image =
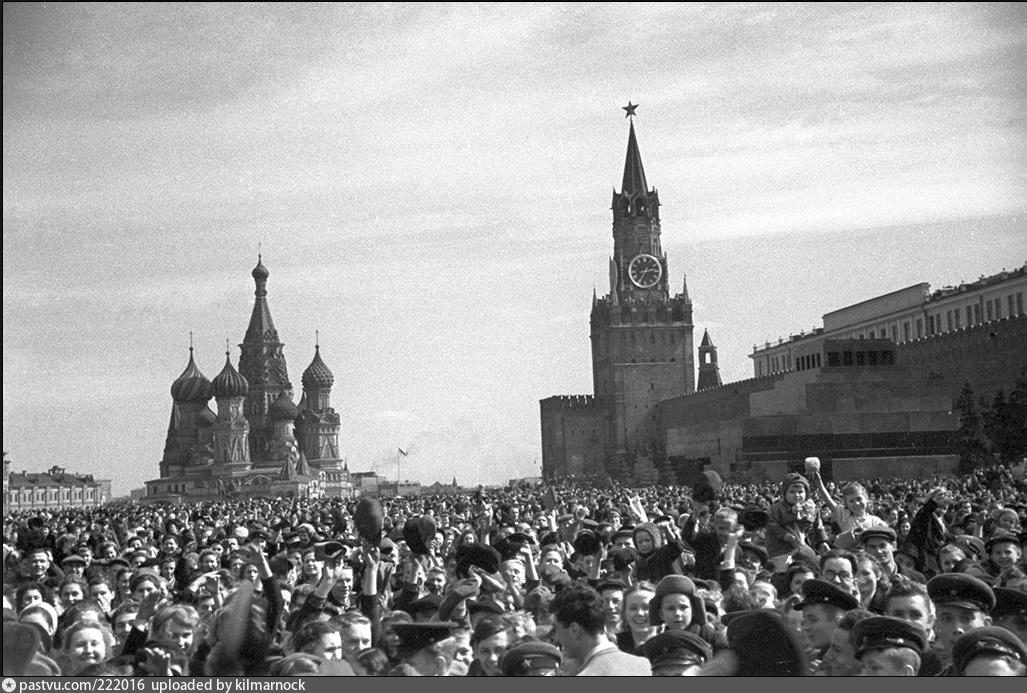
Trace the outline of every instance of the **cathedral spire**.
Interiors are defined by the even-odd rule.
[[[262,262],[261,254],[258,254],[258,263],[251,273],[255,283],[255,301],[249,325],[247,329],[244,341],[249,342],[278,341],[278,335],[272,319],[267,301],[267,280],[269,276],[269,272]]]
[[[627,196],[638,194],[644,194],[648,192],[648,188],[634,129],[632,119],[629,132],[629,138],[624,169],[621,194]]]

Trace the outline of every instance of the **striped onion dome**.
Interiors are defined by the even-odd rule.
[[[194,402],[207,402],[211,397],[211,383],[196,366],[193,355],[193,348],[190,346],[190,353],[189,362],[185,370],[173,383],[171,387],[171,393],[174,400],[181,403]]]
[[[302,376],[302,383],[304,388],[308,390],[317,389],[330,389],[334,382],[334,375],[321,359],[319,351],[319,346],[315,346],[315,354],[311,363],[304,372]]]
[[[244,397],[248,392],[248,383],[245,377],[240,374],[233,366],[230,359],[230,355],[226,351],[226,362],[224,368],[212,381],[212,390],[215,398],[221,398]]]

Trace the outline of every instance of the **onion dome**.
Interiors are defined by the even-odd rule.
[[[193,348],[190,346],[190,353],[189,362],[186,369],[174,382],[171,387],[172,398],[177,402],[207,402],[211,396],[211,383],[196,366],[193,356]]]
[[[232,365],[228,352],[226,352],[226,363],[223,369],[212,381],[212,391],[215,398],[221,398],[244,397],[248,392],[248,383],[245,377],[240,374]]]
[[[217,422],[217,415],[207,406],[198,414],[197,419],[198,424],[202,427],[213,425]]]
[[[259,280],[266,280],[269,276],[269,272],[266,267],[262,264],[261,257],[262,256],[258,255],[258,263],[251,273],[253,278]]]
[[[319,351],[319,346],[315,346],[315,354],[311,363],[304,372],[302,376],[302,382],[304,389],[308,390],[317,389],[330,389],[334,382],[334,376],[330,369],[325,365],[320,356]]]
[[[292,401],[287,392],[283,390],[269,408],[269,417],[274,421],[287,421],[294,420],[299,416],[299,411],[297,407]]]

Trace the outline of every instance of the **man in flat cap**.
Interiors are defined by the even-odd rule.
[[[1004,628],[1015,634],[1022,641],[1027,643],[1027,592],[996,586],[993,590],[996,600],[995,607],[991,610],[991,615],[994,625]]]
[[[686,631],[666,631],[644,642],[639,649],[640,653],[650,661],[652,676],[683,676],[694,675],[712,658],[712,648],[708,643],[696,634]]]
[[[532,676],[559,676],[562,657],[560,650],[554,645],[538,640],[530,640],[516,644],[507,650],[500,658],[499,665],[502,675],[511,677]]]
[[[400,663],[389,673],[393,676],[448,676],[455,657],[457,642],[452,636],[453,629],[459,624],[451,622],[427,622],[425,623],[397,623],[392,627],[399,640],[397,653]]]
[[[862,664],[862,676],[916,676],[919,672],[922,654],[927,644],[927,634],[920,626],[901,619],[884,616],[874,616],[861,621],[854,626],[852,634],[856,649],[855,654]]]
[[[605,637],[604,630],[605,617],[601,597],[596,590],[586,585],[574,584],[560,590],[553,599],[551,608],[554,618],[553,633],[562,650],[565,659],[575,660],[576,676],[651,676],[651,666],[646,658],[625,653]]]
[[[975,629],[958,637],[953,648],[953,665],[954,673],[959,676],[1014,676],[1023,677],[1027,672],[1027,651],[1023,642],[1012,632],[997,626],[988,626]]]
[[[827,580],[815,578],[804,582],[802,586],[802,600],[796,603],[792,608],[802,612],[801,631],[805,636],[810,649],[809,654],[810,664],[815,669],[823,658],[831,644],[831,636],[847,612],[860,606],[858,599],[845,589]]]
[[[896,541],[896,531],[887,526],[873,526],[862,531],[858,537],[858,542],[861,548],[877,560],[885,574],[889,579],[898,575],[922,583],[926,583],[927,579],[922,573],[914,569],[900,565],[895,561]]]
[[[976,628],[988,626],[992,623],[990,613],[996,602],[994,593],[991,587],[981,579],[969,575],[957,573],[944,573],[936,576],[927,583],[927,589],[935,610],[934,630],[936,638],[937,651],[944,662],[951,663],[954,642],[960,636]]]

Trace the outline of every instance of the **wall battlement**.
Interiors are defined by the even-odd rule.
[[[599,405],[594,395],[560,395],[547,398],[540,401],[543,411],[572,410],[589,410],[597,408]]]

